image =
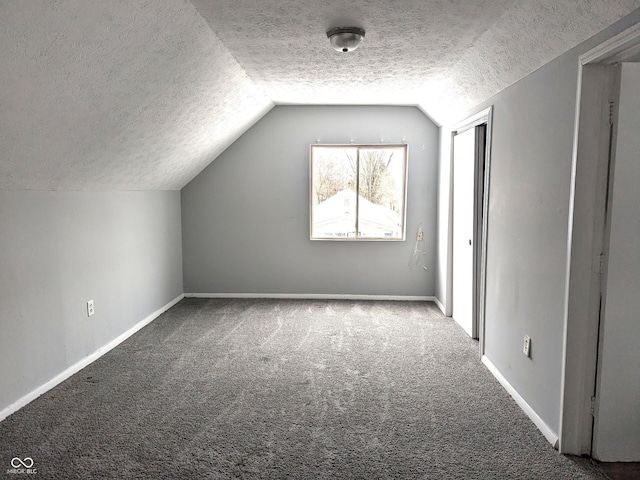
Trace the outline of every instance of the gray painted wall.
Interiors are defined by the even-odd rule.
[[[0,191],[0,323],[0,411],[50,380],[126,331],[182,293],[180,202],[179,192],[123,192],[117,193],[29,191],[6,191]],[[86,303],[89,298],[95,301],[95,315],[87,318]]]
[[[571,50],[495,96],[458,120],[490,106],[494,105],[488,231],[486,321],[485,326],[485,354],[507,380],[552,430],[559,433],[566,287],[567,246],[576,92],[579,55],[638,21],[640,13],[637,11],[586,42]],[[449,214],[450,176],[450,127],[444,126],[441,131],[439,194],[439,244],[436,280],[436,294],[441,303],[447,304],[447,267],[450,255],[447,229]],[[522,354],[523,337],[527,333],[532,339],[530,360]]]
[[[227,293],[430,296],[434,295],[434,271],[436,232],[436,197],[438,128],[415,107],[379,107],[277,106],[182,190],[184,286],[186,293]],[[409,146],[407,205],[407,242],[354,242],[310,241],[309,236],[309,145],[318,139],[323,143],[378,143],[400,143],[404,138]],[[425,224],[425,238],[429,248],[428,271],[412,271],[407,266],[414,243],[419,221]]]
[[[570,184],[577,70],[577,58],[564,56],[536,72],[496,97],[493,102],[494,111],[486,285],[485,354],[551,429],[557,433],[559,429],[561,375]],[[531,358],[525,357],[522,352],[523,335],[531,336]]]

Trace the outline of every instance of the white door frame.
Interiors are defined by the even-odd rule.
[[[474,279],[474,294],[477,299],[476,317],[478,338],[480,346],[480,356],[484,355],[484,340],[486,268],[487,238],[488,224],[488,207],[490,180],[493,105],[453,125],[450,132],[450,163],[452,167],[454,150],[453,139],[456,134],[479,125],[486,124],[484,171],[483,178],[477,178],[482,184],[482,220],[481,225],[475,225],[475,229],[479,232],[477,248],[479,253],[478,257],[477,275]],[[453,189],[449,188],[449,199],[447,275],[445,315],[452,316],[453,278]],[[453,168],[450,169],[449,185],[453,185]],[[474,209],[478,210],[479,206],[475,204],[479,199],[475,198]],[[475,165],[476,171],[479,165]]]
[[[606,182],[603,190],[602,174],[597,174],[608,164],[609,134],[606,128],[608,121],[608,95],[615,97],[615,80],[605,66],[637,57],[640,52],[640,23],[628,29],[582,55],[579,59],[569,214],[566,277],[562,379],[559,443],[559,452],[574,455],[591,454],[592,422],[591,410],[596,378],[599,322],[597,314],[593,311],[594,275],[600,270],[599,249],[595,239],[604,228],[604,221],[593,198],[598,198],[602,204],[606,193]],[[594,218],[600,218],[601,224],[594,224]]]

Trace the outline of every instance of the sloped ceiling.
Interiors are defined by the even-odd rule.
[[[386,104],[417,105],[437,122],[443,123],[476,105],[640,6],[640,0],[403,0],[323,0],[107,0],[99,3],[88,0],[0,0],[0,188],[62,190],[179,190],[275,104]],[[353,53],[341,54],[331,50],[325,33],[331,26],[357,25],[367,29],[364,45]]]
[[[274,105],[252,81],[188,1],[75,0],[61,1],[29,0],[2,0],[0,7],[0,188],[62,190],[149,190],[180,189],[251,125]]]

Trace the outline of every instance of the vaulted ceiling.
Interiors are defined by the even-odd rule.
[[[348,2],[333,0],[111,0],[0,0],[0,188],[61,190],[155,190],[180,189],[276,104],[366,104],[415,105],[441,124],[485,100],[640,6],[640,0],[354,0]],[[366,30],[365,42],[358,50],[343,55],[332,50],[324,32],[332,26],[358,25]]]

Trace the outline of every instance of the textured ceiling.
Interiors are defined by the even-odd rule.
[[[640,6],[639,0],[376,0],[323,0],[191,0],[197,9],[259,88],[276,103],[313,104],[418,104],[432,119],[441,124],[483,101],[604,28]],[[325,33],[331,26],[358,26],[367,30],[362,48],[348,54],[337,53],[330,48]]]
[[[501,0],[339,0],[117,0],[0,0],[0,188],[21,189],[111,190],[180,189],[275,104],[394,104],[417,105],[440,124],[481,102],[640,6],[640,0]],[[363,46],[355,52],[341,55],[331,49],[324,31],[338,25],[355,25],[367,29]]]
[[[372,1],[314,0],[191,0],[197,9],[260,89],[276,103],[315,104],[397,104],[416,105],[425,95],[425,86],[432,80],[446,79],[453,71],[461,56],[481,38],[517,0],[474,1],[439,0]],[[358,26],[367,30],[362,48],[348,54],[336,53],[330,46],[325,33],[331,26]]]
[[[273,106],[271,101],[256,87],[188,1],[73,0],[67,1],[1,0],[0,8],[0,188],[62,190],[146,190],[179,189],[198,173],[227,146]]]

